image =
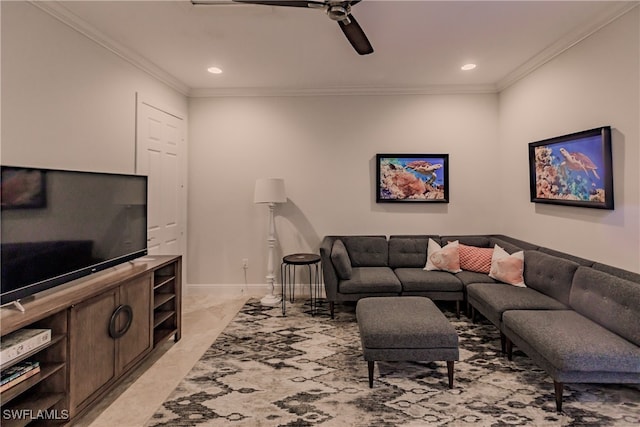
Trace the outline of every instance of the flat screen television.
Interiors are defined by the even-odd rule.
[[[529,150],[530,198],[532,202],[614,210],[611,129],[608,125],[596,128],[530,143]]]
[[[78,278],[109,268],[147,254],[147,176],[2,166],[0,183],[1,221],[0,249],[1,263],[1,305],[7,304]]]

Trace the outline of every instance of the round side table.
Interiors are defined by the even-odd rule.
[[[297,266],[307,266],[309,277],[310,303],[310,311],[313,316],[317,311],[319,303],[319,296],[321,291],[320,268],[320,263],[321,259],[319,255],[311,253],[297,253],[284,256],[281,266],[282,290],[282,312],[284,317],[286,314],[286,302],[287,296],[286,294],[287,286],[289,286],[289,296],[290,302],[293,302],[295,297],[295,275]]]

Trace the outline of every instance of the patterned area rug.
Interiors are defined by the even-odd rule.
[[[440,306],[457,330],[460,341],[460,361],[456,362],[454,389],[448,389],[446,364],[442,362],[377,362],[372,390],[368,385],[367,365],[362,356],[354,306],[337,306],[335,321],[326,316],[309,316],[301,303],[290,304],[285,318],[279,308],[265,309],[252,299],[242,309],[148,422],[146,426],[191,426],[200,425],[223,426],[459,426],[634,426],[640,424],[640,386],[628,386],[578,384],[565,386],[563,413],[556,414],[552,380],[522,353],[515,350],[512,362],[501,356],[498,330],[485,320],[474,324],[463,316],[458,320],[447,305]]]

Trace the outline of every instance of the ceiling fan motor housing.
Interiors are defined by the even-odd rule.
[[[329,2],[327,9],[327,14],[332,20],[337,21],[342,21],[347,19],[350,12],[351,7],[349,2]]]

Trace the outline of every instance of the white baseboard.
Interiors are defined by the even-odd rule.
[[[269,293],[269,287],[265,284],[186,284],[184,291],[186,295],[213,295],[236,296],[241,296],[245,295],[259,297],[263,297]],[[309,297],[309,285],[308,284],[296,284],[294,289],[296,297]],[[281,285],[276,284],[275,295],[281,295]],[[324,288],[322,288],[322,296],[324,296]]]
[[[265,296],[268,292],[268,287],[263,284],[252,284],[246,285],[242,284],[187,284],[184,289],[186,295],[213,295],[236,296],[241,296],[245,295],[252,296]]]

